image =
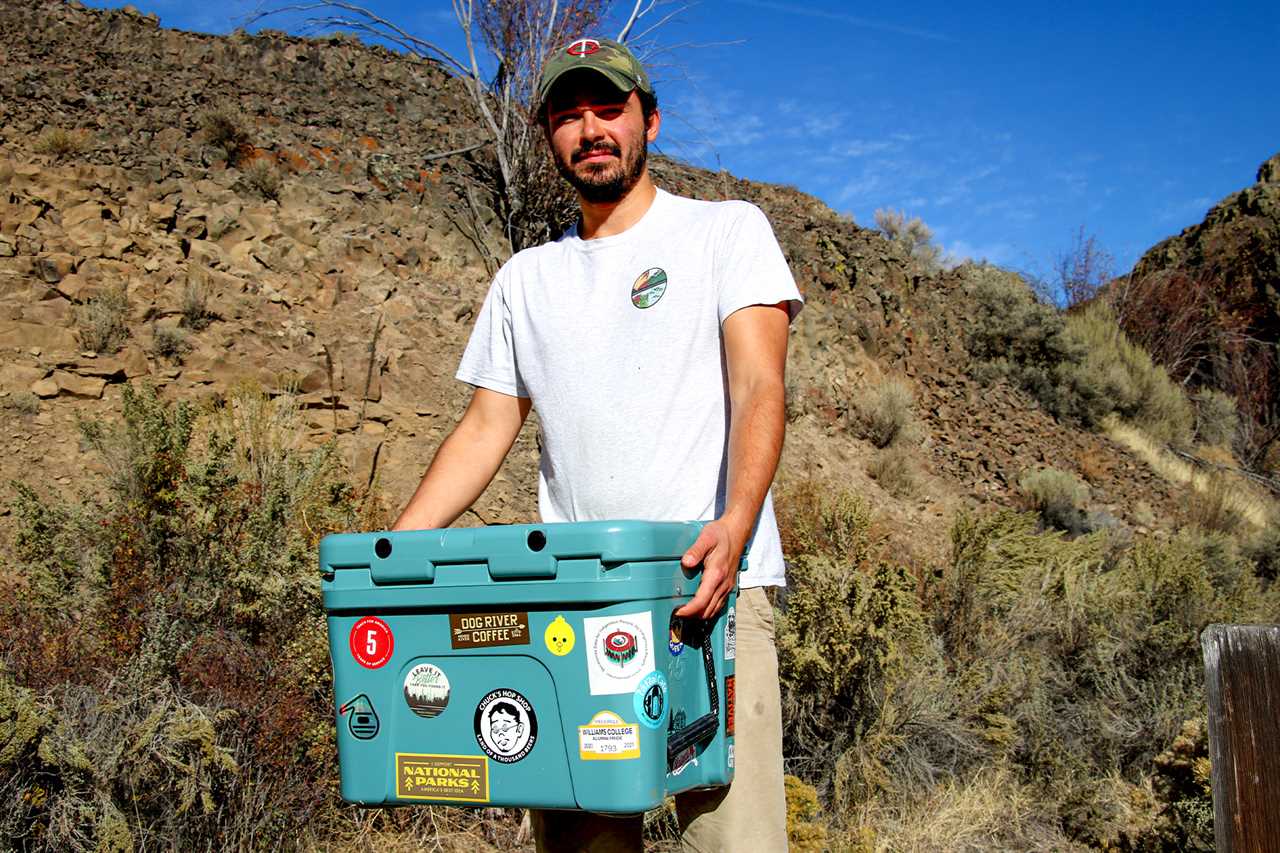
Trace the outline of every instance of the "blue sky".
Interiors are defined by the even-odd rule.
[[[1198,220],[1222,197],[1253,182],[1258,164],[1280,150],[1280,3],[989,3],[964,6],[926,0],[900,7],[840,3],[835,0],[708,0],[684,9],[656,35],[668,49],[650,60],[665,120],[660,148],[672,156],[751,179],[791,184],[871,227],[876,208],[898,208],[924,219],[947,251],[1046,275],[1081,226],[1114,255],[1120,273],[1148,247]],[[237,27],[258,2],[240,0],[196,6],[184,0],[134,0],[135,7],[159,14],[163,26],[222,33]],[[459,43],[449,1],[371,0],[365,5],[422,36],[451,47]],[[649,20],[679,8],[660,5]]]

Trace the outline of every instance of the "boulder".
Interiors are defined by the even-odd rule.
[[[88,377],[64,371],[55,371],[51,378],[56,383],[59,393],[74,397],[89,399],[100,399],[107,382],[99,377]]]
[[[60,352],[73,352],[79,349],[74,333],[70,329],[20,321],[0,321],[0,339],[4,346],[26,350],[34,348],[47,351]]]

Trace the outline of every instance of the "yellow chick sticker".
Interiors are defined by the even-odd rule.
[[[558,615],[548,626],[544,634],[544,640],[549,651],[556,656],[563,656],[569,654],[574,647],[576,638],[573,628],[566,621],[563,615]]]

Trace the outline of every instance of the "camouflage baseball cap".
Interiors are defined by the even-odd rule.
[[[631,51],[623,44],[607,38],[580,38],[554,50],[545,64],[537,90],[535,106],[536,111],[542,110],[555,83],[566,73],[580,69],[589,69],[597,72],[607,79],[623,93],[638,89],[649,94],[653,94],[652,86],[644,69]]]

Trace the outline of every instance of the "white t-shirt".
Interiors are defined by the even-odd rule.
[[[499,270],[480,312],[456,376],[459,380],[505,394],[531,398],[541,420],[543,445],[539,477],[539,510],[545,522],[618,519],[707,520],[720,516],[725,504],[730,403],[721,332],[722,321],[741,307],[787,301],[793,318],[803,301],[765,215],[755,206],[743,201],[703,202],[658,191],[655,201],[639,222],[621,234],[585,241],[573,229],[557,241],[519,252]],[[784,585],[784,565],[771,496],[766,496],[751,543],[741,587]]]

